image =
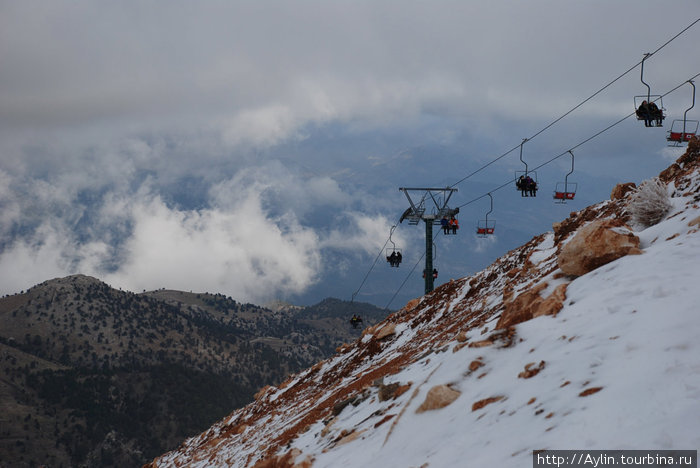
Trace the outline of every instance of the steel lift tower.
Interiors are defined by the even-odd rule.
[[[439,225],[442,218],[449,218],[459,213],[459,208],[451,209],[448,204],[450,198],[457,188],[398,188],[405,194],[410,206],[402,215],[400,221],[407,220],[410,225],[417,225],[421,221],[425,222],[426,233],[425,248],[425,268],[424,272],[425,284],[425,294],[434,290],[433,265],[433,224]]]

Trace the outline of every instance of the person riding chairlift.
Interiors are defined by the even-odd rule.
[[[649,114],[652,119],[654,119],[657,127],[661,127],[663,124],[663,114],[662,112],[654,102],[650,102],[648,105],[649,110]]]
[[[657,126],[662,126],[663,114],[662,112],[654,102],[650,102],[643,100],[636,112],[637,118],[643,119],[646,127],[650,127],[654,126],[654,121]]]
[[[457,232],[458,227],[459,229],[458,220],[453,216],[451,216],[451,218],[449,221],[449,225],[452,232],[452,234],[456,234]]]
[[[525,177],[524,175],[521,175],[516,182],[516,188],[521,191],[521,197],[523,197],[527,196],[527,190],[526,186]]]
[[[446,217],[443,217],[440,222],[441,226],[445,235],[447,235],[450,228],[449,223],[449,222]]]
[[[651,127],[651,117],[648,103],[645,99],[640,105],[636,112],[638,119],[643,119],[646,127]]]
[[[432,273],[433,277],[433,279],[437,279],[438,275],[438,273],[437,269],[433,269]],[[425,278],[426,269],[425,271],[424,269],[423,274],[423,278]]]
[[[354,314],[350,320],[351,325],[352,323],[353,328],[357,328],[358,325],[362,322],[362,318],[359,316],[355,314]]]
[[[527,176],[525,180],[526,187],[529,194],[529,196],[534,197],[536,196],[537,187],[537,183],[529,176]]]

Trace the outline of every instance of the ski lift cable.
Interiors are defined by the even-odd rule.
[[[378,260],[383,254],[386,247],[391,240],[393,232],[398,225],[398,222],[391,227],[389,236],[380,250],[378,254],[375,258],[374,261],[364,277],[361,283],[357,289],[352,295],[350,302],[354,302],[354,299],[360,291],[364,285],[367,279],[373,270],[376,265]]]
[[[527,139],[530,140],[536,137],[550,128],[554,125],[592,99],[638,67],[647,59],[657,53],[684,33],[697,23],[700,22],[700,18],[698,18],[666,42],[650,53],[645,54],[645,57],[634,65],[584,100]],[[472,172],[456,182],[451,186],[456,186],[475,175],[506,156],[517,149],[521,145],[519,144],[491,161]]]
[[[533,169],[536,170],[549,164],[561,157],[591,141],[636,114],[632,112],[580,142],[569,149],[551,158]],[[507,182],[457,207],[460,208],[469,205],[486,197],[495,192],[512,185],[512,180],[508,180]],[[425,254],[423,253],[394,294],[385,307],[385,311],[397,296],[417,267],[423,258]],[[664,97],[674,92],[684,85],[689,81],[700,77],[700,72],[689,79],[684,81],[661,96]],[[353,299],[359,291],[374,267],[378,259],[389,240],[388,238],[383,247],[359,288],[353,295]],[[489,165],[520,147],[519,144],[512,149],[489,164]],[[699,19],[692,24],[698,23]]]
[[[580,142],[569,149],[557,155],[537,166],[532,170],[535,171],[549,164],[572,151],[580,147],[601,135],[631,117],[635,115],[635,111],[629,114]],[[660,97],[664,97],[674,92],[691,80],[700,77],[700,72],[688,80],[684,81],[680,84],[664,94]],[[458,209],[471,204],[483,198],[488,196],[488,192],[463,204],[458,206]],[[491,193],[512,185],[512,180],[509,181],[489,191],[492,192]]]
[[[407,274],[403,281],[397,289],[393,295],[384,308],[387,311],[390,305],[405,285],[425,256],[425,252],[424,251],[411,269]],[[436,237],[438,238],[434,238],[433,243],[434,247],[437,248],[436,242],[440,242],[441,236]],[[428,274],[428,272],[425,273]]]
[[[551,163],[559,158],[580,147],[623,122],[636,114],[632,112],[603,129],[573,146],[569,149],[551,158],[533,169],[536,170]],[[509,179],[507,182],[457,207],[460,208],[469,205],[486,197],[495,192],[512,185],[513,181]],[[384,309],[387,310],[413,273],[426,254],[423,253],[389,301]],[[664,97],[674,92],[691,80],[700,77],[700,72],[684,82],[662,95]],[[510,150],[511,153],[521,145],[519,145]]]
[[[530,140],[544,132],[589,101],[636,68],[644,62],[644,60],[654,55],[683,34],[700,21],[699,17],[690,24],[652,52],[645,54],[645,58],[624,72],[577,105],[533,135],[526,140]],[[564,152],[535,168],[535,170],[543,166],[552,162],[560,157],[590,141],[633,115],[632,113],[616,122]],[[456,182],[451,186],[456,186],[480,172],[496,162],[502,159],[520,147],[520,143],[504,153]],[[366,275],[357,290],[353,293],[351,301],[352,302],[363,286],[391,238],[390,234]],[[513,181],[509,181],[490,191],[459,206],[461,208],[477,201],[485,197],[490,193],[495,192],[510,185]],[[417,266],[425,254],[423,254],[407,276],[385,308],[388,308],[391,303],[404,285]],[[675,88],[663,95],[664,96],[673,92],[685,84],[688,81],[685,81]],[[700,73],[689,79],[691,80],[697,78],[700,74]],[[396,226],[395,224],[392,228],[392,232]]]
[[[395,292],[384,308],[384,310],[388,310],[390,305],[396,297],[411,276],[425,255],[423,252],[420,257],[406,276],[401,284]]]

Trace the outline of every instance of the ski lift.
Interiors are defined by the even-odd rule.
[[[361,317],[361,316],[354,314],[353,315],[350,320],[351,326],[352,324],[353,329],[356,329],[363,321]]]
[[[558,182],[556,185],[554,195],[553,197],[556,203],[564,204],[568,200],[573,200],[575,196],[577,188],[577,183],[568,182],[568,176],[574,172],[574,153],[570,150],[568,151],[571,156],[571,171],[566,174],[564,182]]]
[[[493,235],[495,230],[495,221],[489,221],[488,216],[493,210],[493,199],[491,194],[489,191],[488,195],[490,199],[490,209],[485,216],[485,220],[481,221],[482,220],[478,221],[476,234],[480,237],[486,237],[489,235]]]
[[[389,240],[392,244],[392,247],[386,249],[386,259],[390,266],[398,268],[402,260],[402,256],[401,249],[397,248],[395,243],[392,238],[393,233],[397,226],[395,225],[391,227]]]
[[[444,215],[440,220],[440,225],[442,230],[445,235],[451,234],[456,235],[459,228],[459,222],[457,218],[458,209],[448,218]]]
[[[520,160],[525,166],[525,171],[515,171],[515,184],[517,190],[521,191],[521,196],[535,196],[538,188],[537,175],[535,171],[528,171],[528,166],[522,157],[522,150],[524,143],[528,141],[528,138],[524,138],[520,146]]]
[[[667,136],[667,141],[671,142],[670,146],[680,146],[684,143],[687,143],[692,137],[696,136],[699,124],[698,120],[687,120],[687,113],[694,107],[695,101],[695,86],[693,80],[688,80],[688,83],[692,85],[693,90],[692,105],[685,111],[683,120],[677,119],[673,121]]]
[[[644,61],[652,54],[646,53],[641,63],[641,74],[640,79],[647,89],[647,95],[642,95],[634,96],[635,112],[638,120],[644,120],[647,127],[662,127],[665,118],[662,95],[652,95],[650,87],[643,79],[644,71]]]

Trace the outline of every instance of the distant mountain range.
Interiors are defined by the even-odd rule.
[[[187,437],[200,432],[235,409],[248,403],[262,386],[279,384],[289,375],[332,355],[338,346],[356,340],[362,330],[353,328],[348,321],[353,314],[362,315],[365,325],[372,325],[384,319],[389,312],[368,304],[329,299],[308,308],[277,303],[268,308],[238,302],[221,294],[195,293],[163,289],[139,294],[114,289],[95,278],[76,275],[48,281],[0,300],[0,467],[47,466],[135,467],[176,446]]]

